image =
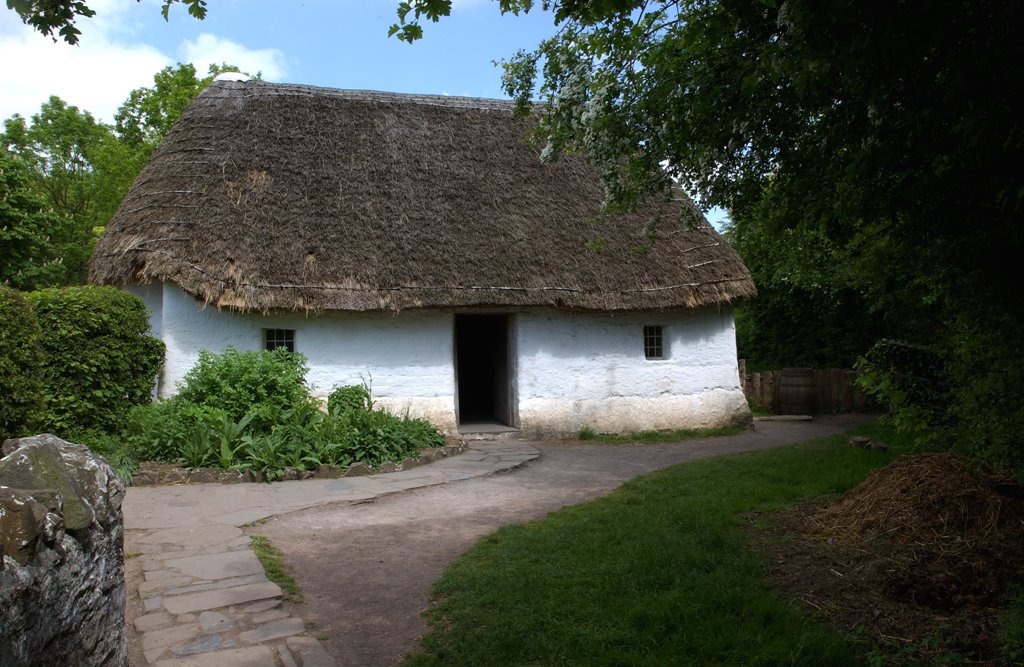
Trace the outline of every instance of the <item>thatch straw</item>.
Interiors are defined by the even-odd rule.
[[[510,102],[336,90],[291,85],[220,81],[205,89],[155,152],[96,246],[90,280],[114,285],[168,280],[205,302],[240,310],[393,310],[436,307],[537,306],[609,311],[701,307],[755,295],[750,275],[736,254],[701,217],[692,230],[679,224],[686,199],[656,202],[635,213],[599,221],[602,193],[594,169],[576,155],[551,165],[540,164],[536,150],[523,140],[531,121],[514,118]],[[659,218],[653,245],[645,235],[645,223]]]

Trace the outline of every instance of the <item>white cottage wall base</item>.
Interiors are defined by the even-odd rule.
[[[301,313],[261,314],[241,314],[205,306],[172,283],[164,282],[162,290],[133,288],[147,303],[167,348],[164,368],[159,383],[159,396],[166,398],[177,392],[177,386],[198,360],[201,349],[220,352],[230,347],[241,350],[262,349],[264,328],[296,330],[296,349],[306,356],[310,370],[307,379],[317,396],[325,398],[336,385],[370,384],[375,403],[396,413],[424,417],[448,433],[456,431],[453,376],[451,315],[434,312],[391,314],[330,313],[306,316]]]
[[[614,433],[711,427],[749,422],[750,412],[739,384],[732,310],[712,308],[697,311],[615,314],[565,314],[553,312],[523,314],[518,317],[518,374],[519,412],[522,428],[530,433],[571,434],[586,426],[600,433]],[[643,328],[649,324],[663,327],[665,359],[646,360],[643,345]]]
[[[510,310],[509,342],[510,394],[513,398],[513,425],[533,435],[571,434],[585,426],[606,433],[712,427],[749,421],[750,413],[739,385],[732,310],[724,308],[620,314],[575,314],[546,309]],[[446,433],[458,431],[455,312],[439,310],[405,311],[397,314],[332,312],[306,316],[302,313],[242,314],[206,307],[169,281],[159,285],[131,287],[152,310],[153,331],[167,344],[167,355],[158,390],[161,397],[173,396],[179,383],[198,360],[200,350],[261,349],[264,329],[294,329],[296,350],[306,356],[310,370],[308,377],[316,395],[324,398],[334,386],[369,383],[375,403],[396,413],[427,418]],[[644,354],[643,329],[647,325],[662,326],[666,358],[648,361]]]

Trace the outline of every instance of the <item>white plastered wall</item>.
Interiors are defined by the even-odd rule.
[[[572,434],[584,426],[607,433],[720,426],[748,421],[751,416],[739,385],[733,319],[730,308],[710,308],[693,311],[617,314],[569,314],[551,310],[534,310],[514,313],[514,346],[519,425],[527,434]],[[204,306],[172,284],[130,287],[152,310],[153,330],[167,345],[165,366],[159,384],[160,397],[174,395],[176,386],[197,361],[201,348],[219,352],[230,346],[241,350],[262,349],[264,328],[294,329],[297,350],[306,356],[310,370],[307,378],[317,395],[324,398],[334,386],[369,382],[375,403],[397,413],[427,418],[445,432],[456,432],[453,313],[441,311],[407,311],[396,315],[371,313],[328,313],[306,316],[302,313],[240,314]],[[650,361],[643,356],[643,326],[664,326],[666,360]]]
[[[734,323],[731,309],[725,307],[687,311],[617,314],[567,314],[552,312],[523,313],[517,316],[517,360],[519,419],[523,431],[542,433],[573,433],[585,426],[602,433],[713,427],[750,421],[748,405],[739,386]],[[649,361],[644,356],[643,331],[645,324],[663,326],[666,359]]]
[[[160,321],[160,334],[167,346],[165,365],[160,384],[160,396],[165,397],[175,394],[176,386],[195,364],[202,349],[218,352],[230,347],[242,350],[262,349],[264,328],[294,329],[296,351],[305,355],[310,369],[307,378],[316,396],[326,397],[334,386],[368,383],[375,403],[396,413],[424,417],[448,433],[456,430],[454,404],[455,385],[452,340],[452,315],[438,312],[410,312],[397,315],[381,314],[333,313],[306,316],[302,313],[260,314],[240,314],[204,306],[172,283],[166,282],[162,291],[162,316],[154,314]]]

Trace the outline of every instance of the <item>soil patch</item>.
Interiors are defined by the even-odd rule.
[[[788,596],[800,602],[814,616],[849,636],[867,652],[874,652],[891,664],[918,663],[934,664],[947,659],[962,659],[973,664],[1003,664],[999,616],[1024,581],[1024,505],[1020,488],[1003,475],[984,470],[974,471],[966,460],[951,453],[905,456],[872,473],[863,483],[840,498],[801,505],[750,517],[755,543],[768,555],[772,581]]]

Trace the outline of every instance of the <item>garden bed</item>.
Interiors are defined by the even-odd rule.
[[[156,486],[203,483],[250,483],[267,481],[266,476],[258,471],[230,468],[226,469],[205,467],[191,468],[179,463],[175,464],[146,461],[141,463],[131,479],[132,486]],[[467,446],[465,442],[421,450],[417,458],[408,457],[400,462],[387,462],[375,467],[359,462],[354,463],[345,468],[332,465],[322,465],[312,470],[302,470],[292,467],[285,467],[283,480],[317,479],[331,479],[407,470],[464,452]]]

